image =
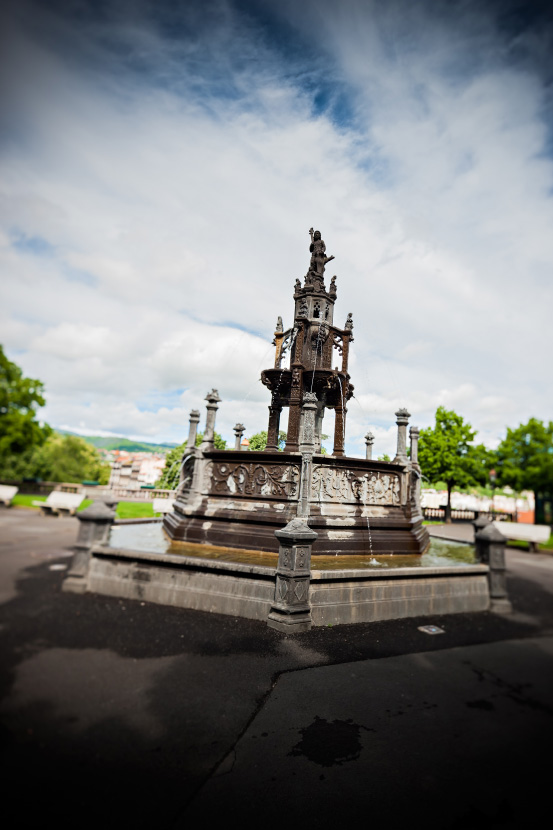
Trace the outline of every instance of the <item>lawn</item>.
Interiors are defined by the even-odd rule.
[[[129,502],[123,501],[118,504],[116,514],[118,518],[149,518],[154,517],[152,501],[142,502]],[[40,508],[32,502],[46,502],[46,496],[41,496],[25,494],[17,494],[12,501],[13,506],[27,508],[38,509]],[[83,510],[94,502],[89,499],[85,499],[79,507],[78,511]]]

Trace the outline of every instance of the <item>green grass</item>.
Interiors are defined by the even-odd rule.
[[[441,525],[445,523],[441,520],[423,520],[422,524],[425,525]]]
[[[150,518],[154,516],[152,501],[142,502],[125,502],[123,501],[118,503],[117,512],[117,517],[121,519],[130,518]]]
[[[154,517],[152,501],[142,502],[129,502],[121,501],[118,505],[116,514],[118,518],[149,518]],[[32,503],[34,502],[45,502],[48,497],[29,494],[17,494],[12,501],[12,506],[39,510],[39,506]],[[78,511],[83,510],[94,502],[90,499],[85,499],[78,508]]]
[[[528,542],[521,540],[509,540],[508,547],[514,547],[519,548],[524,550],[528,550],[529,546]],[[553,551],[553,535],[550,535],[549,539],[544,543],[538,545],[538,550],[549,551]]]

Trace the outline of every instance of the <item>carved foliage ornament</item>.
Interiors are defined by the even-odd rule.
[[[299,468],[293,465],[242,463],[213,462],[211,473],[211,493],[250,496],[271,496],[285,498],[292,498],[297,496],[299,480]]]

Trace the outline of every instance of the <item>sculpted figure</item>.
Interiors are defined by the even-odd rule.
[[[309,270],[321,276],[324,274],[325,265],[330,261],[334,259],[334,256],[326,257],[326,247],[324,242],[322,239],[320,231],[314,231],[312,227],[309,231],[311,239],[310,249],[311,255],[310,268]]]

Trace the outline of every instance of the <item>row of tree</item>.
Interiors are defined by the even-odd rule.
[[[94,447],[78,436],[56,434],[49,425],[37,421],[37,409],[45,405],[44,386],[40,381],[24,377],[20,368],[8,359],[0,344],[0,478],[7,480],[18,480],[33,478],[50,481],[78,482],[88,480],[104,483],[109,481],[110,469]]]
[[[446,521],[450,518],[450,506],[451,492],[455,487],[464,488],[476,485],[511,486],[515,491],[530,490],[536,494],[553,494],[553,421],[546,424],[534,418],[514,429],[508,428],[505,437],[494,451],[481,444],[475,444],[476,432],[459,414],[438,406],[434,426],[421,430],[419,442],[419,461],[423,475],[430,482],[442,481],[446,483],[448,494],[446,513]]]

